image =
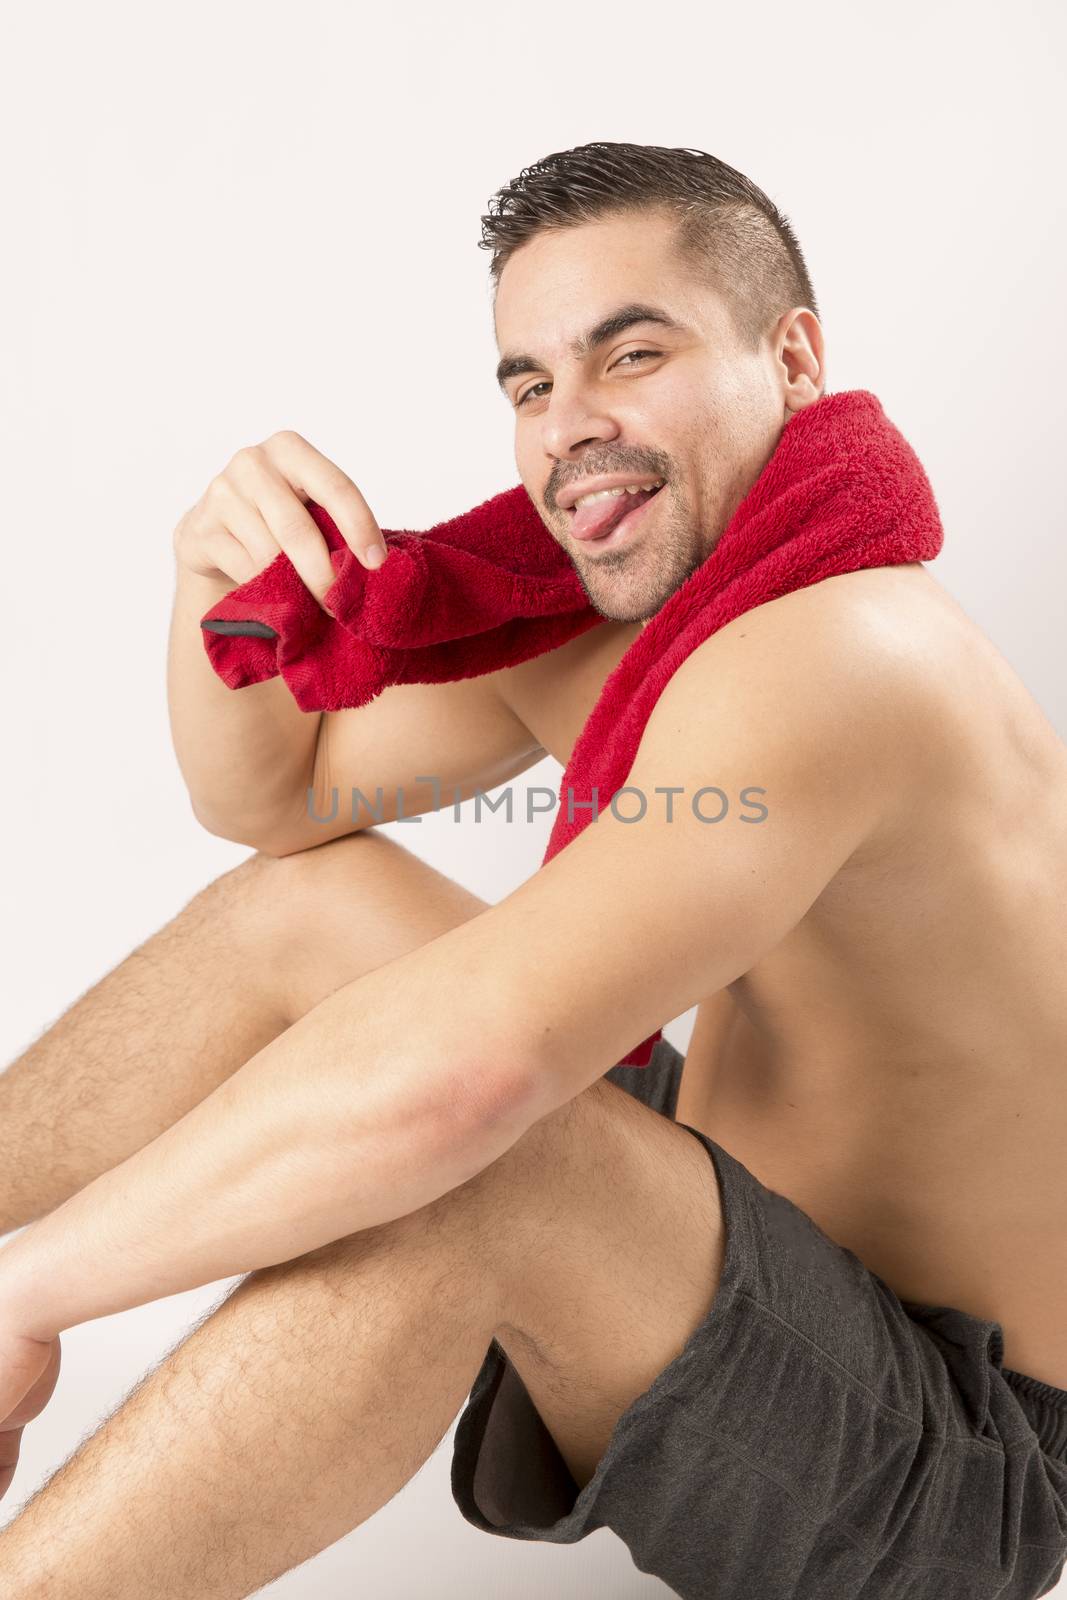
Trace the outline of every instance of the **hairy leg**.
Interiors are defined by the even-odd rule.
[[[281,859],[256,854],[197,893],[182,911],[82,996],[0,1076],[0,1235],[31,1222],[156,1138],[259,1050],[333,990],[486,909],[486,903],[414,856],[393,840],[372,830],[350,835]]]
[[[467,1238],[437,1223],[428,1211],[345,1238],[295,1260],[250,1274],[131,1394],[116,1413],[65,1463],[0,1535],[0,1594],[15,1600],[238,1600],[300,1564],[363,1522],[397,1493],[432,1453],[465,1400],[492,1336],[498,1306]]]
[[[723,1241],[717,1184],[706,1153],[690,1133],[602,1080],[535,1126],[484,1172],[418,1212],[250,1276],[132,1395],[0,1536],[0,1586],[8,1600],[240,1600],[362,1523],[399,1491],[431,1454],[462,1405],[494,1333],[508,1351],[579,1484],[587,1481],[620,1413],[680,1351],[708,1310],[718,1284]]]

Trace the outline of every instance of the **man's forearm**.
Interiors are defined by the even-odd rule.
[[[0,1249],[0,1312],[26,1336],[48,1340],[68,1327],[216,1280],[294,1258],[342,1236],[407,1215],[463,1183],[503,1154],[542,1113],[527,1093],[486,1091],[504,1080],[485,1027],[472,1047],[470,1019],[493,1009],[468,991],[468,1004],[451,1012],[443,1003],[439,941],[364,975],[334,993],[253,1057],[220,1087],[152,1143],[98,1179]]]
[[[313,766],[322,715],[302,711],[281,677],[232,691],[213,670],[204,645],[200,621],[207,610],[236,586],[227,579],[213,579],[192,573],[176,560],[175,591],[168,650],[167,687],[172,741],[194,808],[209,826],[249,838],[268,837],[276,821],[301,814]]]

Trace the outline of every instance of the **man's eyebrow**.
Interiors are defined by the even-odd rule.
[[[676,332],[691,332],[689,328],[661,307],[643,303],[630,303],[615,310],[573,341],[570,346],[572,356],[579,359],[589,354],[596,348],[635,324],[654,323]],[[527,373],[544,370],[544,364],[533,355],[520,353],[504,356],[496,368],[496,380],[503,392],[508,379]]]

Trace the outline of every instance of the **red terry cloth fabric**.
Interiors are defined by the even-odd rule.
[[[604,620],[590,605],[569,561],[521,485],[423,533],[383,531],[391,553],[381,568],[369,572],[348,549],[327,511],[312,502],[308,508],[324,535],[338,576],[325,597],[333,617],[320,608],[283,552],[261,573],[217,602],[201,620],[205,646],[217,675],[233,689],[281,674],[304,710],[331,710],[364,705],[390,684],[451,681],[513,665],[558,646]],[[582,831],[609,802],[626,782],[641,736],[664,685],[690,653],[725,624],[756,606],[840,573],[931,559],[942,549],[943,529],[931,486],[915,453],[868,390],[828,394],[789,418],[770,457],[705,561],[672,593],[617,662],[579,736],[561,781],[560,800],[543,865]],[[661,1029],[631,1049],[619,1065],[646,1066]]]

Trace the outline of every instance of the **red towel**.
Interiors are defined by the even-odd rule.
[[[391,684],[450,681],[513,665],[553,648],[604,620],[589,604],[573,568],[521,485],[423,533],[382,531],[391,552],[381,569],[369,572],[348,549],[327,511],[312,502],[308,508],[329,545],[337,577],[326,596],[332,617],[317,604],[285,554],[208,610],[201,622],[205,646],[218,676],[233,689],[281,674],[301,707],[310,711],[362,706]],[[643,731],[665,683],[690,653],[726,623],[760,604],[842,572],[932,559],[942,547],[943,531],[932,489],[919,460],[871,392],[858,390],[826,395],[787,421],[774,451],[706,560],[668,598],[617,662],[579,736],[561,781],[560,802],[543,861],[547,862],[595,818],[589,800],[602,812],[626,781]],[[659,1031],[631,1049],[620,1064],[646,1066]]]

